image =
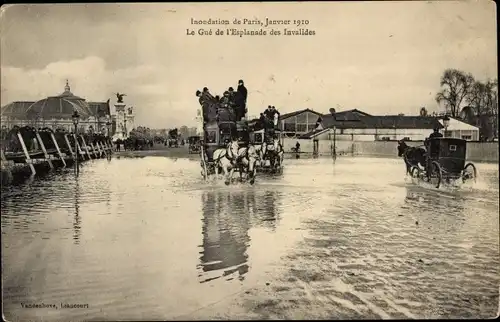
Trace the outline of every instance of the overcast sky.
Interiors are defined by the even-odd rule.
[[[117,100],[114,95],[117,91],[126,93],[125,102],[135,107],[137,124],[158,128],[193,124],[199,105],[194,92],[206,86],[214,93],[220,94],[231,85],[236,88],[238,79],[244,79],[249,92],[249,114],[258,114],[266,105],[275,105],[282,113],[307,108],[326,113],[331,106],[341,110],[356,108],[372,114],[417,114],[420,107],[425,105],[431,111],[437,108],[434,97],[439,88],[439,80],[444,68],[455,68],[470,72],[478,79],[497,78],[496,9],[493,1],[480,1],[400,2],[261,3],[145,4],[84,4],[14,5],[2,7],[1,24],[1,105],[18,100],[34,100],[61,93],[67,77],[74,94],[92,101]],[[190,26],[190,17],[197,19],[294,19],[309,19],[308,29],[315,31],[315,36],[187,36],[186,29],[200,26]],[[257,26],[236,26],[253,30]]]

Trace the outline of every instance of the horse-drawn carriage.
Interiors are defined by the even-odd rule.
[[[252,132],[250,135],[250,142],[255,145],[260,153],[261,159],[257,167],[257,172],[276,173],[281,173],[283,169],[284,150],[281,142],[282,140],[281,131],[265,128]]]
[[[216,122],[215,120],[204,124],[204,134],[200,144],[201,149],[200,153],[201,159],[202,175],[205,180],[214,175],[217,176],[222,173],[225,178],[225,183],[228,185],[231,181],[234,172],[239,172],[241,181],[246,180],[251,184],[254,184],[256,170],[255,168],[258,157],[256,149],[249,141],[249,134],[248,123],[244,121],[235,122],[231,121]]]
[[[438,189],[443,181],[449,184],[453,180],[461,179],[464,183],[469,180],[476,181],[477,171],[473,163],[466,163],[466,152],[467,140],[452,138],[432,138],[427,141],[427,151],[425,155],[424,169],[420,168],[418,164],[411,167],[411,176],[425,182],[432,183]]]
[[[200,152],[201,141],[201,137],[199,136],[190,136],[189,138],[188,136],[189,153],[191,154]]]
[[[171,147],[175,147],[175,148],[179,147],[179,140],[178,129],[176,128],[168,131],[168,146]]]

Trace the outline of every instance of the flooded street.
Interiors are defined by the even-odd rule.
[[[335,164],[329,159],[288,160],[282,177],[259,176],[254,186],[239,184],[227,187],[222,183],[206,183],[201,180],[199,160],[147,157],[132,159],[94,160],[83,165],[77,181],[71,171],[2,190],[2,251],[4,316],[11,321],[31,321],[209,319],[301,319],[330,318],[334,319],[437,318],[487,318],[497,316],[500,283],[498,165],[476,163],[480,176],[478,183],[455,189],[421,187],[405,179],[403,160],[376,158],[339,158]],[[27,308],[22,306],[42,303],[56,308]],[[61,303],[87,305],[83,308],[62,308]]]

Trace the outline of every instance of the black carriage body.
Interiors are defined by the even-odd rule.
[[[201,136],[190,136],[189,138],[188,136],[189,152],[190,153],[196,153],[200,151]]]
[[[203,142],[204,152],[206,159],[205,161],[209,163],[213,162],[213,152],[219,147],[220,137],[219,125],[214,121],[209,123],[205,124],[204,129]]]
[[[259,129],[261,130],[254,131],[250,133],[250,139],[249,139],[252,144],[260,145],[266,142],[268,143],[272,143],[275,137],[281,140],[282,136],[281,135],[281,131],[277,130],[269,131],[264,130],[266,129]]]
[[[452,178],[456,178],[460,177],[465,165],[466,159],[466,147],[467,141],[465,140],[453,138],[434,138],[429,140],[428,145],[429,143],[428,158],[429,164],[435,161],[439,164],[443,172],[443,176]]]
[[[245,121],[240,121],[236,123],[236,127],[238,139],[238,143],[240,147],[248,147],[249,141],[250,141],[249,128],[248,123]]]
[[[237,122],[227,121],[218,122],[215,121],[205,124],[204,129],[203,144],[206,154],[208,163],[213,161],[212,155],[214,151],[219,148],[225,147],[227,143],[231,141],[232,137],[236,135],[240,147],[247,147],[249,142],[249,130],[248,123],[244,121]]]

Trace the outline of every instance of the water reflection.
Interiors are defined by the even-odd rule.
[[[406,191],[405,204],[420,206],[426,208],[431,207],[432,209],[439,208],[446,208],[452,211],[464,211],[464,196],[457,193],[449,193],[441,191],[434,191],[418,187],[407,186]]]
[[[200,260],[201,264],[200,266],[203,272],[221,271],[223,276],[210,276],[203,279],[202,283],[222,277],[228,277],[228,280],[233,279],[233,275],[237,273],[238,279],[243,280],[249,268],[247,262],[248,258],[247,249],[249,245],[250,239],[248,232],[250,228],[250,212],[249,201],[255,198],[254,191],[232,191],[228,192],[214,191],[203,192],[203,205],[202,209],[203,213],[203,242]]]
[[[214,190],[204,192],[202,196],[203,226],[202,230],[203,242],[199,267],[201,271],[202,283],[223,277],[229,280],[236,278],[243,281],[249,269],[249,260],[247,252],[250,242],[249,231],[252,226],[256,228],[263,227],[275,231],[279,216],[277,201],[279,197],[279,193],[275,191],[257,191],[251,189],[229,191]]]
[[[280,191],[269,190],[263,192],[263,196],[258,200],[260,201],[256,206],[255,201],[252,205],[253,212],[252,212],[254,220],[254,225],[258,226],[262,226],[270,229],[275,232],[279,220],[279,216],[278,199],[282,196]]]

